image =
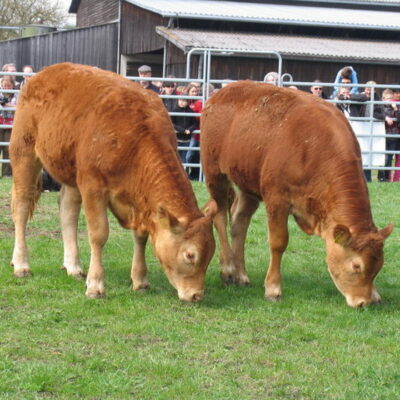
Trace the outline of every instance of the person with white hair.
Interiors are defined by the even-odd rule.
[[[277,72],[273,71],[269,72],[264,76],[264,82],[267,83],[277,86],[278,84],[279,79],[279,75]]]

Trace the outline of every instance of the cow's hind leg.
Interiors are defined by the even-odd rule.
[[[78,229],[78,222],[82,200],[79,190],[74,187],[64,185],[61,187],[60,196],[59,209],[62,234],[64,247],[64,260],[62,269],[66,269],[68,275],[81,279],[86,276],[82,270],[79,258],[79,253],[77,237]]]
[[[32,215],[36,204],[40,196],[41,192],[40,176],[41,166],[40,160],[36,157],[33,152],[31,154],[27,154],[18,158],[14,157],[12,166],[13,170],[12,199],[12,215],[15,227],[15,240],[13,254],[11,264],[14,268],[14,274],[17,278],[31,275],[28,259],[28,253],[26,241],[26,227],[28,220]]]
[[[150,285],[147,279],[147,267],[145,257],[145,249],[148,237],[148,233],[141,233],[138,231],[133,231],[134,245],[134,255],[132,265],[131,273],[132,285],[132,289],[136,291],[143,291],[148,289]]]
[[[86,281],[86,296],[89,298],[100,298],[105,296],[104,279],[104,271],[102,263],[102,250],[108,238],[109,231],[109,227],[107,215],[107,208],[108,200],[106,194],[100,190],[85,188],[85,191],[81,190],[86,219],[87,219],[89,239],[91,251],[90,263]]]
[[[265,298],[269,300],[275,301],[280,299],[282,295],[281,280],[281,276],[280,269],[282,256],[287,247],[289,235],[288,234],[288,223],[289,207],[283,203],[281,204],[270,205],[267,207],[268,219],[268,229],[270,253],[270,261],[268,271],[265,280]]]
[[[245,254],[244,256],[245,241],[250,221],[252,216],[257,209],[260,201],[255,197],[247,194],[240,190],[239,190],[231,209],[231,225],[232,247],[236,268],[234,282],[240,285],[248,285],[250,282],[245,269]]]
[[[225,284],[230,284],[235,282],[237,274],[237,269],[235,264],[234,255],[228,239],[227,225],[228,221],[228,212],[229,210],[235,195],[229,181],[225,175],[221,174],[215,177],[208,177],[207,183],[211,196],[216,202],[218,207],[218,211],[214,218],[214,223],[219,237],[220,245],[220,255],[219,259],[221,267],[221,278]]]

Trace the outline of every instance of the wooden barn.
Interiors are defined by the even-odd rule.
[[[77,29],[0,42],[0,64],[15,62],[18,68],[25,64],[32,64],[37,69],[56,62],[67,61],[79,62],[118,72],[124,75],[137,75],[137,67],[144,63],[152,66],[154,76],[173,74],[180,78],[186,75],[187,54],[193,49],[225,49],[224,54],[213,54],[210,66],[212,79],[249,79],[261,80],[268,71],[277,70],[277,59],[269,52],[278,52],[283,58],[282,72],[290,75],[296,81],[311,81],[315,79],[331,82],[339,69],[345,65],[352,65],[358,72],[360,82],[374,80],[383,84],[395,84],[399,82],[400,68],[400,1],[396,0],[286,0],[282,1],[264,0],[190,0],[72,0],[68,11],[77,15]],[[192,57],[191,78],[202,72],[202,56],[199,52]]]

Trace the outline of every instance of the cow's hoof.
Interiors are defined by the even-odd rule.
[[[133,284],[132,286],[132,290],[138,292],[144,293],[145,292],[150,288],[150,284],[147,282],[143,282],[139,284]]]
[[[18,278],[28,277],[32,276],[30,269],[17,269],[19,270],[14,270],[14,276]]]
[[[74,274],[70,275],[74,278],[78,280],[82,280],[86,279],[87,275],[87,274],[82,271],[81,271],[76,274]]]
[[[226,286],[231,285],[236,283],[236,279],[234,275],[230,274],[223,273],[221,272],[220,276],[222,281]]]
[[[86,292],[86,297],[89,299],[100,299],[105,298],[105,294],[104,292],[96,291],[87,292],[89,291]]]
[[[265,296],[265,298],[267,301],[276,302],[280,301],[282,299],[282,295],[268,295],[270,296]]]
[[[236,285],[241,286],[248,286],[250,285],[250,281],[248,277],[245,275],[236,278],[235,283]]]

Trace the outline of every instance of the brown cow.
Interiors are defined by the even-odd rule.
[[[43,165],[52,176],[63,184],[60,201],[60,214],[64,245],[64,266],[68,275],[79,276],[83,274],[79,260],[77,242],[77,223],[82,201],[88,225],[91,256],[86,285],[88,298],[102,297],[105,293],[102,260],[102,249],[108,237],[107,207],[111,210],[123,227],[133,230],[135,248],[131,274],[134,290],[148,288],[145,247],[148,236],[171,284],[177,289],[179,298],[189,301],[199,301],[203,298],[205,273],[215,248],[212,230],[212,214],[216,212],[215,203],[208,207],[208,215],[203,215],[198,208],[192,188],[177,155],[175,134],[166,110],[157,95],[113,73],[86,66],[66,63],[49,67],[30,79],[20,93],[10,145],[10,152],[13,171],[12,208],[15,227],[15,244],[12,261],[15,276],[30,275],[25,236],[26,224],[39,197],[38,178]]]
[[[383,264],[383,243],[393,229],[392,224],[379,232],[373,222],[370,207],[367,186],[363,175],[359,145],[346,118],[332,105],[309,94],[255,82],[237,82],[226,87],[211,98],[202,113],[202,130],[201,150],[204,172],[211,197],[217,201],[218,212],[214,220],[221,243],[221,253],[220,258],[223,280],[246,285],[249,281],[245,271],[244,252],[244,243],[250,220],[261,200],[265,202],[268,216],[270,262],[265,282],[265,298],[276,301],[282,295],[280,270],[281,258],[288,244],[288,217],[291,213],[305,233],[319,235],[326,241],[328,269],[338,289],[342,292],[350,306],[357,307],[380,301],[380,297],[374,287],[373,282]],[[229,246],[226,228],[227,220],[226,214],[231,205],[232,217],[231,221],[232,247]],[[239,188],[234,202],[230,201],[233,197],[232,182]]]

